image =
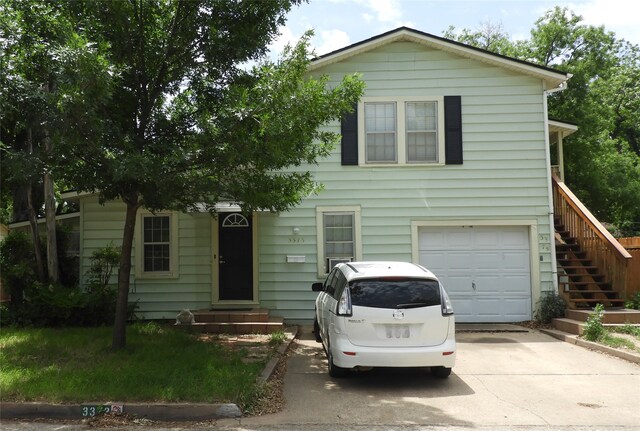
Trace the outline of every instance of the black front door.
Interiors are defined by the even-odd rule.
[[[251,218],[240,213],[223,213],[218,215],[219,241],[219,300],[253,300],[253,259]]]

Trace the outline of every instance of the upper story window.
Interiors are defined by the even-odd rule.
[[[366,98],[362,103],[363,113],[358,120],[364,132],[359,135],[364,137],[358,142],[363,151],[358,151],[361,156],[360,164],[444,164],[444,119],[442,98],[422,98],[416,99],[402,98],[384,101],[379,98]]]
[[[440,96],[437,97],[366,97],[355,106],[353,112],[346,114],[341,120],[341,165],[346,166],[383,166],[422,165],[426,166],[459,165],[463,164],[462,101],[461,96]]]

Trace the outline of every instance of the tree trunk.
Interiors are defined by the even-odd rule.
[[[42,250],[40,239],[39,230],[36,213],[33,205],[32,192],[32,187],[30,183],[27,187],[27,194],[28,216],[30,227],[30,231],[33,244],[36,263],[36,271],[38,279],[41,283],[45,283],[47,279],[46,273],[44,267],[44,263],[41,250]]]
[[[45,213],[46,221],[47,243],[47,264],[49,281],[55,283],[59,282],[59,269],[57,247],[56,218],[56,205],[53,181],[49,172],[45,172],[44,177]]]
[[[54,189],[54,183],[50,172],[45,170],[44,177],[44,193],[47,242],[47,264],[49,281],[55,283],[59,282],[59,266],[57,246],[56,217],[56,203]],[[53,144],[50,136],[48,123],[44,128],[44,146],[45,156],[50,157],[53,151]],[[52,93],[55,91],[55,84],[50,82],[47,86],[47,92]]]
[[[127,205],[126,212],[119,271],[118,276],[118,287],[116,303],[116,310],[113,333],[112,344],[112,350],[118,350],[123,349],[126,345],[126,329],[128,302],[128,297],[130,281],[132,248],[134,236],[137,212],[139,208],[138,197],[137,193],[133,193],[128,197],[123,199]]]
[[[36,261],[36,271],[38,279],[41,283],[45,283],[47,281],[41,249],[41,245],[36,211],[35,210],[33,200],[33,188],[30,181],[26,188],[27,200],[27,211],[34,250],[34,253]],[[27,139],[28,153],[33,154],[32,132],[30,127],[27,132]]]

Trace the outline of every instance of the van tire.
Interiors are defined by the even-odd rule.
[[[441,366],[433,366],[435,367],[431,367],[431,372],[433,376],[439,378],[443,379],[448,377],[451,373],[452,369],[447,367]]]

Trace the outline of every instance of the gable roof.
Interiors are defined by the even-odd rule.
[[[312,60],[308,70],[312,71],[333,63],[339,62],[354,56],[391,43],[405,41],[412,42],[436,49],[453,53],[457,55],[514,71],[541,79],[545,82],[545,89],[566,89],[566,81],[573,75],[558,70],[498,54],[485,50],[406,27],[400,27],[396,29],[353,44],[318,57]]]

